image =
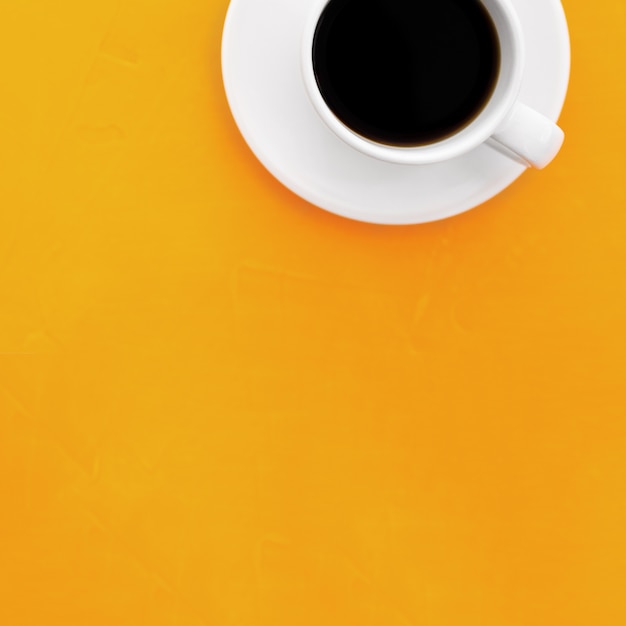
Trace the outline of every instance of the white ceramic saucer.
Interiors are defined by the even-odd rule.
[[[232,0],[225,23],[222,46],[222,67],[227,98],[240,131],[257,157],[271,173],[287,187],[306,200],[333,213],[361,221],[382,224],[412,224],[442,219],[468,210],[492,198],[511,184],[525,171],[524,167],[486,145],[448,162],[430,165],[414,166],[390,164],[364,155],[347,145],[330,131],[309,102],[301,74],[300,55],[301,39],[311,0]],[[569,81],[570,51],[568,28],[560,0],[513,0],[525,33],[526,67],[520,100],[556,121],[562,109]]]

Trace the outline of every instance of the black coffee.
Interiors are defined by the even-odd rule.
[[[479,0],[330,0],[318,22],[313,44],[313,65],[319,89],[328,106],[342,122],[357,133],[376,142],[399,146],[419,146],[446,138],[464,127],[478,115],[492,94],[500,70],[500,51],[497,33],[491,18]]]

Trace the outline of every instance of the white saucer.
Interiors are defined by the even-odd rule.
[[[444,163],[416,166],[390,164],[361,154],[334,135],[319,117],[309,101],[301,75],[300,56],[301,38],[311,0],[232,0],[227,14],[222,43],[222,68],[227,97],[236,122],[243,136],[257,157],[271,173],[287,187],[306,200],[333,213],[361,221],[382,224],[413,224],[442,219],[468,210],[492,198],[514,182],[525,170],[523,166],[484,145],[465,155]],[[513,0],[525,33],[526,49],[526,68],[520,100],[556,121],[561,111],[568,87],[570,67],[570,48],[567,24],[560,0]]]

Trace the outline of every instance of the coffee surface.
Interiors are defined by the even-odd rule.
[[[417,146],[432,143],[450,136],[470,123],[482,110],[492,94],[500,69],[500,53],[498,39],[493,21],[479,0],[331,0],[322,13],[315,33],[313,49],[313,65],[319,89],[328,106],[343,123],[357,133],[378,143],[400,146]]]

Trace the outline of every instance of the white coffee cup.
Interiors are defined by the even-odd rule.
[[[301,49],[303,78],[311,103],[323,121],[340,139],[366,155],[388,162],[407,165],[420,165],[446,161],[471,151],[484,143],[529,167],[542,168],[548,165],[558,153],[564,141],[564,132],[552,121],[518,100],[524,72],[525,56],[523,35],[519,20],[510,0],[480,0],[490,16],[496,31],[500,47],[500,69],[492,94],[478,115],[467,125],[454,134],[438,141],[413,147],[396,146],[379,143],[358,134],[343,123],[329,108],[319,89],[314,69],[313,48],[316,29],[321,16],[329,0],[312,0],[310,14],[304,30]]]

